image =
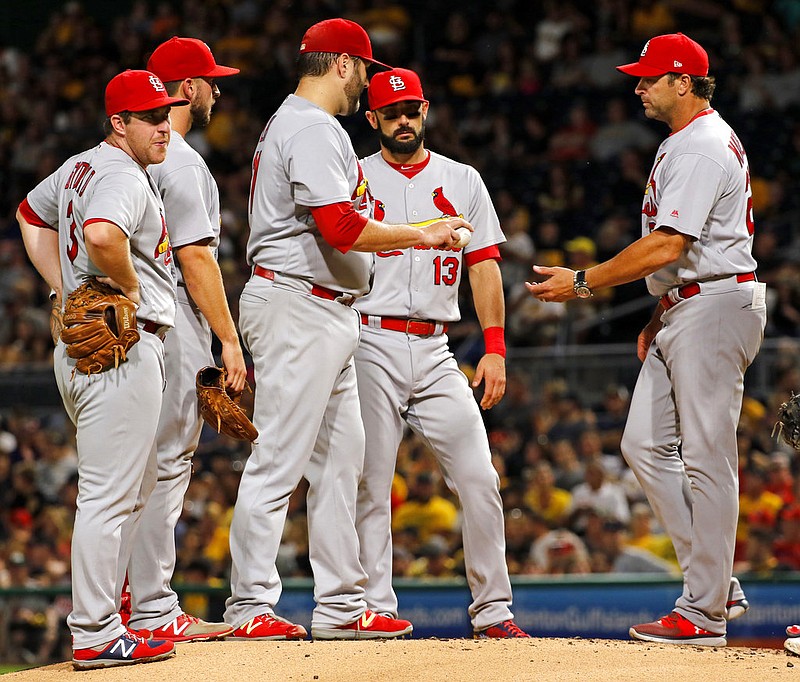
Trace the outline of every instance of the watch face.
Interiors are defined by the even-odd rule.
[[[591,290],[586,286],[576,286],[574,290],[577,297],[580,298],[588,298],[592,296]]]

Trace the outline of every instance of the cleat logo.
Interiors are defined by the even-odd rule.
[[[244,628],[247,634],[250,635],[253,631],[253,630],[257,628],[260,623],[258,617],[255,617],[245,625]]]
[[[182,624],[179,625],[177,617],[171,624],[172,629],[175,636],[181,636],[183,632],[187,629],[190,623],[188,619]]]
[[[360,622],[360,627],[364,629],[369,628],[372,624],[376,618],[376,614],[369,612],[365,612],[362,616]]]
[[[135,641],[130,642],[130,647],[126,649],[126,644],[124,638],[119,638],[111,648],[108,653],[113,654],[119,649],[121,653],[121,657],[124,659],[130,659],[138,643]]]

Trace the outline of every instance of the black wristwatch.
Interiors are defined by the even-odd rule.
[[[588,285],[585,276],[585,270],[580,270],[575,272],[574,277],[574,284],[573,286],[574,292],[578,298],[588,298],[593,296],[593,293],[591,289]]]

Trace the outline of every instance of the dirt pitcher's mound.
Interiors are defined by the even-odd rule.
[[[3,682],[63,682],[67,679],[90,682],[161,682],[165,680],[196,680],[204,682],[257,682],[261,680],[311,682],[446,682],[603,681],[633,681],[666,679],[743,681],[800,680],[800,659],[774,649],[683,647],[614,640],[536,639],[523,640],[441,640],[433,639],[378,641],[322,642],[219,642],[180,644],[176,656],[163,662],[77,672],[69,662],[3,676]]]

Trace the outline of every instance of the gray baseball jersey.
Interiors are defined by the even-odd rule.
[[[365,574],[358,560],[358,540],[354,524],[357,488],[363,462],[364,444],[353,358],[360,331],[359,317],[350,306],[315,295],[311,284],[354,294],[365,293],[369,284],[370,258],[367,254],[337,251],[320,236],[308,208],[347,201],[365,215],[372,209],[366,183],[350,140],[336,119],[306,100],[290,94],[267,125],[255,150],[250,201],[249,262],[273,272],[268,279],[255,273],[243,290],[240,302],[240,329],[253,361],[256,385],[253,421],[260,434],[243,471],[231,527],[231,593],[224,620],[237,628],[259,615],[272,614],[281,593],[281,582],[275,564],[290,496],[303,476],[309,481],[308,514],[310,559],[314,573],[316,607],[312,616],[312,632],[351,623],[365,612],[364,590]]]
[[[689,249],[677,261],[647,277],[648,290],[659,297],[672,288],[687,282],[704,280],[722,275],[754,272],[757,263],[752,255],[753,227],[752,196],[748,163],[741,143],[734,132],[713,109],[703,112],[688,126],[669,136],[659,147],[646,190],[642,211],[643,235],[649,234],[655,227],[668,226],[695,239]]]
[[[361,550],[361,561],[369,577],[366,588],[367,604],[373,611],[397,616],[398,602],[392,587],[392,555],[390,494],[397,453],[405,423],[425,441],[435,455],[449,487],[458,494],[463,514],[463,539],[467,576],[473,599],[468,611],[475,631],[514,617],[510,610],[512,594],[505,558],[504,520],[497,473],[493,467],[485,428],[471,389],[448,348],[446,334],[422,336],[380,328],[380,317],[417,318],[439,322],[459,320],[458,291],[466,254],[495,246],[505,240],[495,210],[479,174],[472,168],[432,152],[426,167],[410,179],[388,164],[378,152],[363,161],[380,217],[388,222],[426,224],[447,216],[461,216],[475,227],[471,242],[464,250],[413,248],[375,254],[375,278],[370,293],[356,302],[359,312],[370,316],[356,354],[357,377],[366,437],[364,469],[360,485],[356,518]]]
[[[248,243],[248,262],[294,278],[298,278],[335,290],[357,295],[365,293],[369,289],[370,255],[356,252],[342,253],[327,243],[316,228],[310,208],[344,202],[353,202],[355,210],[369,218],[372,209],[368,188],[349,137],[335,118],[309,101],[290,94],[265,128],[255,151],[250,198],[250,237]]]
[[[697,626],[716,634],[726,635],[725,607],[729,595],[738,511],[738,464],[736,431],[742,402],[744,374],[760,348],[766,319],[763,285],[754,280],[755,261],[750,254],[754,226],[751,213],[752,196],[746,155],[734,131],[710,108],[670,136],[659,149],[646,191],[642,208],[644,234],[666,225],[696,239],[674,265],[664,268],[647,279],[652,294],[668,294],[661,319],[662,325],[649,349],[636,384],[621,445],[623,455],[641,483],[658,519],[671,537],[684,577],[683,593],[676,601],[675,610]]]
[[[54,354],[56,380],[68,415],[76,425],[78,440],[79,493],[72,542],[73,611],[68,618],[75,648],[93,647],[108,642],[126,632],[118,613],[122,583],[141,511],[156,481],[155,438],[164,385],[163,342],[154,334],[141,331],[141,339],[127,353],[127,360],[116,369],[89,376],[74,371],[75,361],[67,356],[64,344],[59,341]],[[29,207],[45,222],[58,227],[62,276],[65,296],[88,276],[116,274],[100,272],[88,257],[82,233],[86,224],[95,221],[112,221],[129,239],[133,264],[139,279],[141,299],[137,318],[171,326],[175,320],[174,271],[161,198],[149,174],[123,151],[105,142],[70,159],[28,194]]]
[[[158,480],[142,516],[128,571],[133,605],[130,628],[152,630],[167,625],[182,613],[178,598],[170,584],[176,563],[175,528],[183,508],[183,499],[191,478],[191,460],[200,438],[202,427],[195,392],[195,375],[200,368],[214,363],[211,347],[212,336],[209,324],[187,293],[176,258],[178,275],[176,327],[165,339],[166,385],[157,436]],[[173,130],[165,162],[148,168],[162,195],[171,244],[176,248],[208,239],[212,248],[219,244],[220,220],[218,188],[203,158],[177,133]]]
[[[86,222],[105,221],[116,224],[129,239],[133,264],[139,278],[140,301],[136,316],[162,325],[173,326],[175,307],[174,283],[175,271],[161,198],[149,174],[122,150],[103,142],[95,147],[71,158],[28,194],[30,207],[44,220],[53,225],[61,223],[65,229],[59,229],[62,277],[65,297],[85,279],[97,275],[103,275],[88,258],[83,237],[83,227]]]
[[[378,153],[363,160],[363,167],[376,203],[376,218],[392,223],[429,224],[448,216],[462,216],[476,228],[470,243],[463,249],[442,249],[421,246],[409,249],[375,253],[375,274],[372,289],[356,305],[365,314],[430,319],[446,322],[459,321],[458,290],[464,269],[463,256],[506,241],[485,185],[475,169],[430,151],[430,158],[425,168],[410,179],[388,165]]]

